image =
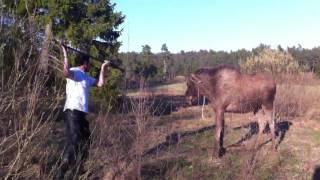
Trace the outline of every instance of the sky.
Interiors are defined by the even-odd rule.
[[[320,45],[320,0],[113,0],[112,2],[116,3],[115,10],[120,11],[126,16],[125,21],[121,26],[123,30],[119,39],[122,43],[120,52],[134,51],[141,52],[142,46],[147,44],[151,47],[151,51],[155,53],[160,52],[162,44],[166,43],[170,52],[176,53],[182,51],[214,50],[234,51],[244,48],[250,50],[262,43],[276,47],[280,44],[283,47],[300,45],[305,48],[312,48]]]

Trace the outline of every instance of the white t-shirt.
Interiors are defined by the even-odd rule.
[[[73,72],[73,79],[67,78],[66,91],[66,102],[64,107],[64,111],[67,109],[74,110],[78,110],[83,112],[88,113],[88,105],[89,91],[90,87],[91,87],[96,84],[96,79],[88,75],[84,72],[78,67],[73,67],[69,70]]]

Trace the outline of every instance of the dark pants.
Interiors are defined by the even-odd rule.
[[[67,137],[65,153],[64,152],[63,161],[69,164],[73,164],[77,160],[81,160],[86,158],[88,153],[89,143],[90,132],[89,125],[88,121],[85,119],[86,113],[76,110],[71,110],[67,109],[64,113],[64,119],[66,131],[66,139]]]

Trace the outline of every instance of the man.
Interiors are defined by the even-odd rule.
[[[66,88],[66,100],[64,108],[64,112],[66,129],[66,133],[67,139],[65,152],[63,156],[63,162],[67,164],[74,164],[78,157],[83,158],[87,155],[88,150],[89,138],[90,135],[89,124],[85,117],[88,112],[88,105],[89,91],[92,86],[96,86],[101,87],[104,85],[104,74],[109,62],[105,61],[102,65],[98,80],[86,74],[90,69],[89,56],[81,55],[76,58],[76,67],[69,68],[69,67],[66,49],[63,45],[62,47],[64,58],[64,67],[63,72],[65,77],[67,81]]]

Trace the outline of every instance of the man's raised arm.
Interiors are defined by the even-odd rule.
[[[61,45],[64,57],[64,67],[63,72],[65,77],[68,78],[73,79],[73,72],[69,70],[69,65],[68,61],[67,54],[65,47],[62,45]]]
[[[99,76],[99,78],[97,84],[98,87],[102,87],[104,84],[104,74],[105,70],[109,64],[110,62],[109,61],[105,61],[101,66],[101,70]]]

